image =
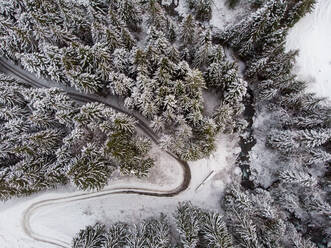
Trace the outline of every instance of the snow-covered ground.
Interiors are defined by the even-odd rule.
[[[213,13],[211,21],[210,19],[210,24],[222,30],[226,29],[228,26],[233,25],[238,22],[246,15],[249,10],[248,5],[249,7],[249,5],[248,1],[241,1],[235,8],[231,9],[227,6],[226,1],[227,0],[215,0],[212,7],[212,13]]]
[[[225,29],[228,25],[232,25],[242,19],[242,18],[247,12],[249,8],[247,8],[249,4],[245,1],[240,2],[235,8],[231,9],[227,6],[226,1],[227,0],[214,0],[213,4],[212,5],[212,18],[210,21],[210,25],[215,27],[221,30]],[[182,16],[185,16],[190,12],[186,5],[184,0],[179,0],[179,4],[177,8],[176,9],[178,13]]]
[[[102,192],[88,194],[75,191],[71,188],[64,188],[50,192],[42,193],[22,199],[13,200],[0,204],[0,248],[25,248],[58,247],[32,239],[26,235],[24,228],[28,228],[38,239],[51,240],[69,248],[73,235],[86,225],[93,224],[98,221],[109,223],[119,221],[135,222],[147,217],[163,212],[169,214],[173,212],[179,201],[189,200],[201,207],[213,209],[217,209],[226,184],[230,182],[232,173],[241,173],[234,166],[236,156],[240,151],[238,145],[238,137],[230,136],[223,136],[217,139],[217,149],[211,158],[190,163],[192,174],[192,180],[189,188],[184,192],[173,198],[164,198],[139,195],[121,194],[106,195],[103,193],[115,188],[126,187],[132,187],[156,190],[167,190],[172,189],[181,183],[182,175],[174,159],[158,152],[155,147],[153,154],[159,156],[158,165],[152,173],[153,181],[150,177],[139,181],[126,177],[118,178],[113,182]],[[201,183],[211,172],[213,172],[205,184],[198,188]],[[29,214],[25,211],[30,208]]]
[[[308,14],[297,23],[290,31],[288,36],[286,45],[287,49],[299,49],[300,51],[296,64],[296,72],[300,78],[309,82],[309,90],[312,92],[316,92],[319,96],[331,98],[331,0],[318,0],[318,1],[312,13]]]

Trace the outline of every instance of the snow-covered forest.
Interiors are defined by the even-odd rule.
[[[99,191],[111,184],[118,175],[134,178],[149,178],[149,172],[156,166],[160,172],[167,169],[157,167],[158,160],[152,157],[153,147],[157,146],[177,161],[184,170],[183,183],[174,191],[164,193],[168,198],[190,189],[190,180],[194,181],[191,164],[186,161],[199,161],[213,157],[218,146],[218,137],[233,137],[242,151],[235,155],[235,167],[241,168],[241,173],[228,173],[231,180],[217,196],[217,210],[195,205],[194,201],[179,202],[175,211],[148,218],[138,223],[126,223],[122,221],[105,221],[82,227],[69,246],[76,248],[137,247],[255,247],[296,247],[300,248],[331,247],[330,213],[331,110],[330,101],[307,90],[307,82],[296,76],[294,68],[299,51],[287,49],[286,42],[289,33],[304,16],[314,10],[315,0],[112,0],[11,0],[0,2],[0,134],[0,200],[8,201],[68,185],[87,192]],[[161,193],[136,192],[135,188],[122,192],[159,197]],[[220,11],[227,15],[233,14],[232,22],[224,24]]]

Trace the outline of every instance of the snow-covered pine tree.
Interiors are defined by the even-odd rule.
[[[3,2],[0,3],[0,14],[6,17],[14,18],[15,11],[17,11],[17,13],[21,13],[26,7],[26,6],[25,2],[21,1],[13,0],[9,1]]]
[[[324,194],[320,191],[314,191],[311,195],[307,195],[304,199],[304,204],[306,208],[310,211],[311,216],[316,216],[316,212],[319,216],[328,216],[331,211],[331,206],[328,201]],[[324,196],[325,200],[323,198]]]
[[[238,222],[235,226],[235,230],[239,245],[242,247],[262,248],[263,246],[259,243],[258,238],[257,230],[256,226],[247,213],[243,213],[239,215],[239,213],[237,213]]]
[[[321,127],[319,128],[325,128],[329,126],[331,124],[327,114],[326,115],[324,111],[316,111],[315,113],[311,113],[303,112],[298,113],[294,116],[293,116],[288,124],[289,125],[298,129],[309,129]],[[327,109],[326,114],[328,111]]]
[[[24,68],[29,71],[35,74],[39,77],[48,78],[62,84],[68,84],[68,80],[66,77],[63,62],[62,60],[64,55],[64,50],[52,45],[47,43],[43,43],[40,47],[41,53],[23,54],[18,56]]]
[[[311,129],[301,130],[297,132],[298,138],[298,142],[299,142],[301,146],[308,148],[313,148],[318,147],[329,141],[330,141],[331,134],[331,130],[330,128],[326,129],[317,128],[315,129]]]
[[[209,64],[210,58],[213,53],[215,49],[212,43],[211,32],[211,30],[206,30],[200,34],[199,39],[196,46],[196,51],[194,55],[194,59],[193,63],[195,67],[200,68]]]
[[[131,33],[126,27],[122,27],[120,32],[122,43],[124,47],[124,48],[130,51],[136,44],[136,40],[135,39]]]
[[[308,114],[312,114],[317,113],[326,114],[330,113],[330,109],[326,106],[325,105],[325,98],[319,97],[317,97],[315,93],[305,93],[300,89],[305,89],[306,84],[299,81],[298,83],[297,81],[298,87],[293,86],[293,89],[290,85],[288,88],[293,90],[293,91],[299,95],[299,99],[297,107],[297,109]],[[300,88],[301,83],[304,87]],[[296,92],[297,88],[299,88],[298,92]],[[301,95],[298,94],[302,93],[301,94]]]
[[[210,62],[211,62],[208,66],[206,74],[205,73],[206,77],[207,86],[210,87],[215,87],[219,89],[224,90],[227,85],[229,82],[234,80],[237,76],[237,72],[236,68],[235,63],[231,63],[225,59],[224,50],[222,46],[219,46],[214,49],[213,53],[214,53],[211,57]]]
[[[147,247],[151,247],[150,248],[154,247],[163,248],[167,248],[171,246],[170,227],[165,215],[161,214],[159,218],[153,218],[145,220],[146,226],[147,243]]]
[[[80,230],[80,231],[74,238],[72,243],[72,247],[75,248],[99,248],[104,246],[105,242],[106,229],[104,225],[98,224],[93,225],[95,226],[88,226],[84,229]]]
[[[232,238],[228,231],[225,223],[220,215],[216,213],[212,213],[210,212],[204,214],[202,224],[201,230],[205,244],[206,247],[215,248],[222,248],[224,247],[231,248],[233,247],[232,242]]]
[[[148,238],[147,237],[146,223],[141,223],[143,224],[134,225],[134,228],[131,228],[128,234],[127,239],[127,247],[134,248],[144,248],[146,247]]]
[[[183,247],[186,248],[192,248],[197,247],[198,242],[199,238],[198,234],[201,228],[200,226],[201,216],[202,218],[201,213],[199,209],[193,207],[191,203],[189,202],[183,202],[185,203],[180,203],[174,215],[176,222],[177,229],[179,233],[180,237],[180,241]]]
[[[290,238],[292,242],[293,247],[296,248],[317,248],[317,246],[309,240],[306,239],[301,236],[295,229],[295,227],[292,227],[292,229],[291,233]]]
[[[295,139],[296,138],[295,133],[289,130],[282,130],[272,129],[267,137],[267,139],[266,144],[273,148],[278,150],[283,154],[287,154],[295,152],[298,149],[299,145]]]
[[[10,19],[0,15],[0,34],[1,32],[0,40],[1,44],[2,44],[0,48],[0,55],[10,59],[15,59],[15,55],[17,52],[21,52],[20,47],[22,47],[22,49],[30,47],[29,46],[29,39],[22,31],[21,38],[20,40],[17,36],[16,40],[13,34],[14,34],[14,25]],[[24,41],[25,38],[25,43]]]
[[[105,241],[104,246],[101,247],[103,248],[117,248],[124,247],[126,244],[128,232],[128,227],[126,224],[119,222],[120,223],[116,223],[110,226],[105,236]]]
[[[232,105],[237,105],[241,103],[243,99],[247,92],[247,82],[244,80],[240,78],[238,78],[234,81],[232,81],[228,84],[224,94],[224,101],[229,104]]]
[[[156,29],[161,30],[166,30],[167,26],[167,17],[165,16],[165,12],[161,5],[160,6],[160,1],[156,0],[148,0],[143,2],[144,4],[145,11],[148,13],[147,16],[147,23],[150,27],[154,26]]]
[[[265,3],[262,7],[245,19],[236,25],[228,29],[220,35],[221,40],[228,44],[239,52],[241,56],[245,57],[261,52],[262,48],[266,41],[266,37],[272,32],[282,27],[281,25],[281,21],[285,14],[286,9],[286,5],[285,1],[274,0],[270,0]]]
[[[109,25],[105,30],[104,29],[100,35],[102,36],[102,37],[99,42],[104,43],[106,43],[110,51],[114,52],[115,49],[120,48],[123,46],[123,41],[121,37],[121,35],[120,28]]]
[[[113,70],[117,72],[122,73],[128,76],[130,72],[129,68],[130,60],[129,62],[130,54],[126,49],[122,48],[117,48],[119,49],[115,49],[112,55],[112,59],[111,60],[113,64]],[[132,53],[134,50],[133,48],[133,50]],[[134,62],[133,64],[135,64]]]
[[[113,95],[126,96],[128,96],[129,93],[134,84],[133,80],[125,75],[121,73],[111,72],[109,75],[109,80],[110,82],[108,86],[107,86],[110,90]]]
[[[305,187],[312,187],[317,185],[317,181],[314,177],[303,171],[298,170],[294,168],[293,169],[285,170],[281,172],[279,177],[283,183],[298,185]]]
[[[318,148],[313,149],[309,148],[308,153],[309,151],[309,155],[306,156],[305,161],[307,163],[310,165],[315,164],[323,164],[331,160],[331,155],[329,152],[322,150],[324,149]]]
[[[70,161],[70,167],[68,172],[68,176],[75,186],[82,190],[99,190],[103,188],[107,183],[111,174],[113,171],[115,166],[104,160],[104,157],[100,151],[95,144],[90,143],[83,147],[81,154],[76,157]]]
[[[316,0],[293,0],[289,1],[287,10],[286,14],[285,19],[286,24],[291,27],[302,18],[306,14],[312,11],[316,2]]]
[[[0,121],[2,125],[0,138],[2,150],[0,160],[1,167],[4,169],[10,168],[10,172],[3,186],[8,194],[6,198],[15,195],[19,196],[29,194],[52,187],[65,182],[65,178],[60,171],[56,170],[57,164],[57,159],[56,150],[62,146],[62,141],[67,131],[66,127],[57,120],[56,116],[59,111],[71,111],[76,108],[71,101],[58,89],[28,89],[12,78],[0,74],[0,90],[2,97],[0,103],[1,114]]]
[[[212,13],[212,8],[213,0],[185,0],[189,8],[192,9],[195,15],[197,20],[202,21],[207,21],[211,19]]]
[[[178,30],[177,23],[173,21],[168,16],[167,21],[167,29],[166,36],[169,41],[169,42],[174,43],[176,41],[178,34]]]
[[[196,25],[192,15],[189,14],[189,15],[185,17],[182,21],[180,29],[180,38],[183,43],[184,46],[191,49],[192,44],[195,42],[196,36]]]
[[[213,118],[216,124],[219,131],[223,133],[232,133],[234,128],[234,124],[233,120],[234,115],[234,111],[233,109],[229,104],[223,103],[215,110]]]
[[[104,85],[100,78],[94,74],[86,73],[88,72],[82,73],[78,73],[73,70],[69,70],[71,71],[67,71],[67,76],[70,82],[72,87],[74,87],[80,91],[84,92],[85,93],[96,93],[100,91],[103,87]]]
[[[226,220],[227,225],[233,236],[233,244],[242,247],[282,247],[283,238],[285,234],[286,228],[284,221],[280,219],[281,214],[279,212],[278,207],[274,205],[278,203],[272,197],[268,191],[260,189],[257,189],[253,191],[242,191],[242,188],[236,183],[235,185],[231,185],[226,191],[223,203],[223,206],[225,210],[224,216]]]

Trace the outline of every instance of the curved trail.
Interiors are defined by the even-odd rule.
[[[44,200],[33,203],[24,211],[21,223],[24,233],[31,238],[37,241],[65,248],[71,248],[70,244],[55,238],[47,237],[37,233],[32,229],[30,220],[32,215],[41,208],[53,205],[80,201],[117,194],[132,194],[159,197],[174,197],[187,189],[191,180],[191,172],[188,163],[179,159],[171,153],[166,152],[179,163],[183,171],[183,180],[181,184],[175,188],[170,190],[157,190],[145,188],[136,188],[132,187],[124,188],[114,188],[102,190],[98,192],[88,193],[75,193],[71,196],[61,197]],[[149,127],[145,120],[140,116],[121,107],[111,102],[106,98],[94,95],[83,94],[69,87],[61,87],[71,98],[81,103],[96,102],[102,103],[118,111],[135,117],[138,121],[137,125],[146,135],[152,139],[155,144],[158,144],[158,137]],[[57,87],[60,86],[43,79],[39,79],[8,61],[0,58],[0,70],[17,78],[29,85],[34,87],[43,88]]]

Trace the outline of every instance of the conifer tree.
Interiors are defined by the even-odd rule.
[[[289,5],[287,11],[285,19],[285,22],[291,27],[301,18],[307,13],[311,12],[314,7],[314,5],[316,2],[316,0],[301,0],[297,1],[291,0],[288,5]]]
[[[314,248],[318,247],[309,240],[304,239],[301,235],[299,235],[297,231],[293,231],[291,237],[293,247],[298,248]]]
[[[126,49],[122,48],[117,48],[119,49],[115,49],[112,55],[113,67],[113,69],[117,72],[122,73],[128,75],[129,71],[130,71],[129,68],[130,61],[129,60],[130,55],[128,51]],[[133,64],[135,64],[134,62]]]
[[[224,95],[224,101],[230,104],[235,105],[239,104],[243,99],[246,94],[247,90],[247,82],[240,78],[236,78],[238,79],[229,83]]]
[[[208,64],[209,60],[211,56],[214,51],[214,48],[212,44],[211,35],[211,31],[209,30],[206,31],[201,33],[196,47],[196,52],[194,56],[194,60],[193,63],[195,67],[200,67],[204,65]]]
[[[105,242],[105,235],[106,229],[105,231],[105,226],[100,224],[96,224],[93,226],[87,226],[85,229],[81,230],[73,240],[72,248],[98,248],[102,247]]]
[[[270,131],[270,133],[267,138],[267,142],[266,144],[271,146],[273,148],[278,149],[281,153],[286,154],[296,151],[299,146],[295,139],[295,134],[292,132],[288,130],[282,131],[274,129]]]
[[[308,148],[312,148],[320,146],[330,140],[331,134],[331,129],[305,129],[307,130],[298,131],[298,138],[301,145]]]
[[[191,203],[187,202],[183,202],[185,203],[180,203],[176,211],[174,216],[176,220],[177,229],[180,235],[180,240],[184,248],[189,248],[196,247],[199,241],[198,234],[200,230],[200,225],[199,223],[201,219],[201,214],[199,210],[193,207],[192,207]]]
[[[68,172],[68,175],[72,181],[79,189],[84,190],[100,190],[106,185],[111,174],[114,169],[105,161],[103,161],[102,156],[99,152],[91,147],[96,145],[90,144],[83,148],[82,149],[82,154],[78,156],[71,160],[70,164],[70,168]]]
[[[250,56],[257,52],[261,52],[262,47],[267,40],[266,39],[267,35],[273,31],[281,28],[281,21],[285,14],[286,8],[286,3],[283,1],[271,0],[266,2],[263,6],[250,16],[233,27],[227,30],[221,35],[221,39],[223,40],[235,49],[244,57]]]
[[[137,225],[135,225],[133,229],[129,232],[127,239],[127,246],[131,248],[142,248],[146,247],[147,238],[147,234],[146,225],[144,222],[143,224]]]
[[[282,181],[282,182],[290,184],[296,184],[307,187],[311,187],[316,185],[317,184],[317,180],[313,177],[307,173],[299,171],[297,171],[293,169],[294,170],[286,170],[281,172],[280,174],[280,178]]]
[[[202,21],[209,21],[212,15],[212,11],[211,6],[213,2],[213,0],[186,0],[186,2],[189,8],[192,9],[196,16],[196,19]]]
[[[149,26],[154,26],[156,29],[161,30],[165,30],[167,25],[167,19],[165,15],[164,11],[159,1],[155,0],[147,0],[144,5],[146,5],[144,7],[148,14],[147,18],[147,22]]]
[[[309,154],[305,160],[308,164],[312,165],[313,164],[323,164],[331,160],[331,154],[321,149],[317,148],[313,149],[309,148]]]
[[[295,57],[298,53],[298,51],[290,51],[285,54],[283,43],[275,48],[265,51],[263,55],[259,57],[254,58],[249,62],[248,67],[246,74],[248,77],[252,77],[255,75],[260,79],[272,79],[282,77],[285,75],[289,75],[293,67]]]
[[[167,248],[171,245],[170,238],[170,227],[165,215],[161,214],[159,218],[152,218],[145,221],[146,225],[147,246],[148,247],[153,248],[151,247]]]
[[[184,46],[189,47],[192,45],[195,40],[196,25],[192,15],[189,15],[183,19],[180,30],[180,38],[184,45]]]
[[[126,245],[126,241],[128,237],[127,238],[128,232],[128,228],[126,224],[122,223],[116,223],[112,225],[111,225],[107,232],[107,233],[105,236],[105,241],[104,246],[101,247],[104,248],[118,248],[122,247]]]
[[[229,248],[233,247],[232,244],[232,238],[230,234],[229,234],[225,223],[222,219],[222,218],[219,214],[211,213],[206,213],[203,218],[202,229],[203,237],[206,243],[206,246],[216,248],[229,247]]]

